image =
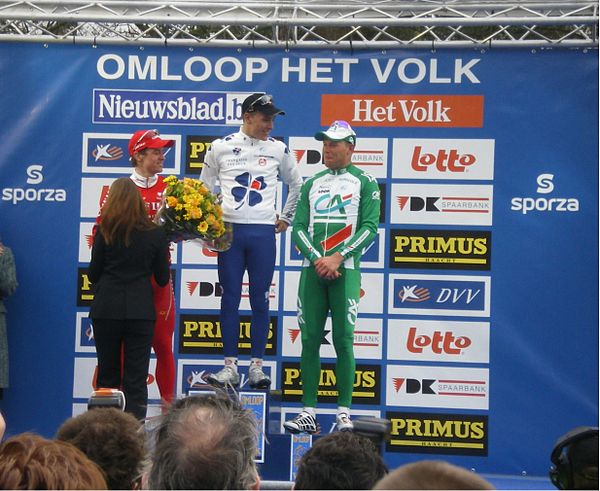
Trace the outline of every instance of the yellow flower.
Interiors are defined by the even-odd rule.
[[[169,207],[174,208],[175,208],[178,203],[178,201],[176,197],[174,196],[167,196],[167,203]]]
[[[200,233],[204,233],[206,232],[208,228],[208,223],[207,225],[206,221],[201,221],[197,227],[197,229]]]

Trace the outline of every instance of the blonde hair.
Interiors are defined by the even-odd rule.
[[[490,483],[480,476],[464,468],[442,461],[425,460],[411,463],[400,466],[378,482],[373,489],[378,490],[489,490],[495,489]]]

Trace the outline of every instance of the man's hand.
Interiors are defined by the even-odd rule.
[[[315,269],[316,273],[322,278],[331,280],[338,278],[342,274],[337,270],[344,260],[344,257],[338,252],[332,254],[334,255],[321,257],[314,261]]]
[[[287,229],[289,225],[287,222],[278,219],[275,223],[275,232],[278,233],[285,232]]]

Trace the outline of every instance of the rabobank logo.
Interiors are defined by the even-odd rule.
[[[67,193],[65,189],[49,188],[45,187],[6,187],[1,190],[1,200],[9,202],[14,205],[18,205],[22,202],[65,202],[67,199]],[[32,164],[26,168],[26,184],[30,186],[37,186],[42,184],[44,180],[43,165],[39,164]]]
[[[131,123],[158,125],[164,124],[173,125],[236,125],[240,123],[242,115],[241,108],[242,102],[250,93],[150,90],[104,89],[93,89],[93,122],[114,124]]]
[[[389,302],[389,312],[400,314],[486,317],[490,316],[490,288],[491,282],[489,276],[455,276],[413,275],[390,275]]]
[[[82,134],[82,173],[108,173],[131,174],[132,167],[128,152],[128,143],[131,137],[131,133],[99,133],[91,132]],[[163,174],[179,174],[181,165],[181,135],[175,134],[161,134],[161,138],[175,141],[175,145],[165,152],[165,159],[163,163]]]
[[[513,197],[511,201],[511,210],[520,212],[524,215],[530,212],[579,212],[579,200],[575,198],[552,197],[538,196],[536,197]],[[538,175],[536,182],[537,186],[536,191],[538,194],[545,195],[552,193],[555,187],[554,180],[554,174],[546,173]]]

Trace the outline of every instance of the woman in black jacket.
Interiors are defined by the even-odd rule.
[[[170,273],[169,266],[168,243],[164,230],[150,221],[144,203],[136,186],[128,177],[118,178],[111,186],[107,199],[101,210],[99,227],[95,235],[88,275],[95,288],[90,314],[92,320],[98,363],[96,387],[101,388],[122,388],[126,401],[126,410],[139,419],[145,419],[148,399],[147,380],[155,317],[155,312],[150,279],[152,275],[161,287],[168,283]],[[123,373],[121,376],[121,345],[124,352]]]

